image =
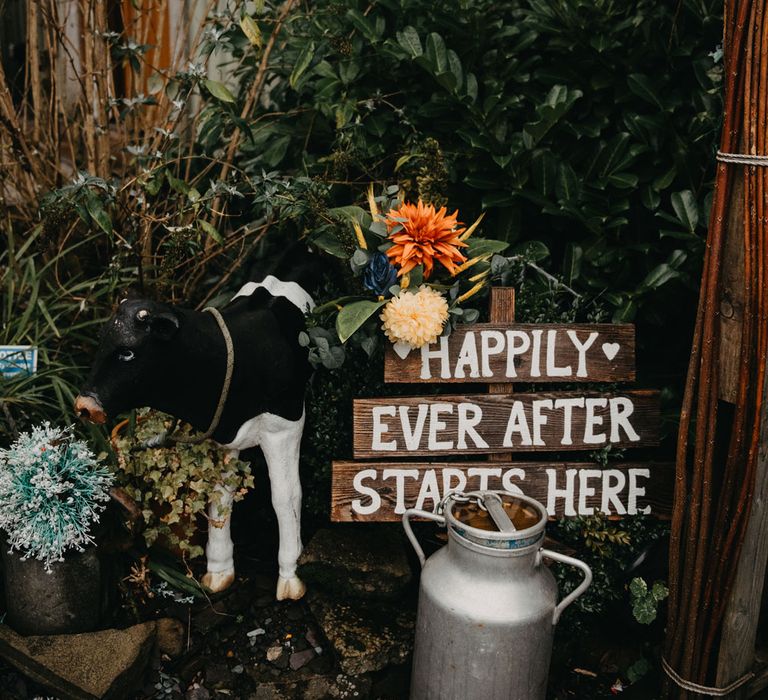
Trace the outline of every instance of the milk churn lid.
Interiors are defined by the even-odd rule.
[[[540,503],[529,497],[504,491],[480,491],[469,493],[455,493],[448,496],[445,503],[445,514],[449,529],[462,538],[471,542],[496,549],[518,549],[527,547],[537,543],[542,539],[547,516],[546,510]]]

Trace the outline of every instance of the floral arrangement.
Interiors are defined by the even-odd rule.
[[[143,532],[146,544],[150,546],[160,539],[168,547],[180,550],[183,556],[194,558],[203,554],[204,550],[196,541],[197,517],[206,517],[207,504],[220,501],[220,493],[215,486],[222,485],[235,491],[235,501],[241,500],[253,483],[249,463],[231,458],[212,441],[197,443],[177,443],[172,446],[147,449],[153,438],[169,429],[172,419],[166,415],[152,410],[143,410],[138,413],[136,420],[118,424],[113,431],[112,442],[118,459],[118,480],[141,509],[145,525]],[[189,428],[180,426],[176,433],[189,434]]]
[[[99,520],[100,514],[109,498],[108,491],[112,483],[112,476],[104,466],[100,465],[85,443],[74,439],[71,428],[55,428],[44,422],[27,433],[22,433],[9,448],[0,450],[0,527],[6,534],[11,551],[20,551],[23,559],[36,558],[44,563],[46,571],[50,572],[54,562],[63,560],[67,550],[82,551],[93,542],[91,527]]]
[[[341,218],[341,226],[320,229],[311,239],[318,247],[349,262],[355,281],[351,294],[323,303],[314,309],[309,327],[299,341],[310,350],[310,361],[333,369],[343,364],[345,354],[342,346],[349,341],[360,344],[370,356],[383,333],[401,357],[449,332],[459,322],[471,323],[477,320],[479,311],[467,306],[467,302],[488,285],[500,264],[508,261],[497,254],[508,248],[508,243],[474,236],[483,218],[483,214],[469,226],[459,221],[459,211],[449,214],[446,207],[437,208],[420,200],[415,203],[404,201],[397,186],[392,186],[376,197],[372,186],[368,191],[368,211],[355,205],[331,210]]]

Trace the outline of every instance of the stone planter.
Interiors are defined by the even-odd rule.
[[[101,564],[94,548],[79,552],[74,551],[67,554],[64,561],[53,564],[51,573],[46,572],[43,563],[34,559],[22,560],[18,553],[8,553],[6,543],[1,543],[7,616],[5,622],[17,632],[26,635],[44,635],[85,632],[97,629],[101,621],[104,607],[104,576]]]

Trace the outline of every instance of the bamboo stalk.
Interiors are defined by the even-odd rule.
[[[41,120],[44,115],[39,62],[39,17],[37,0],[31,0],[27,5],[27,64],[29,68],[30,89],[32,102],[32,114],[33,130],[32,135],[34,142],[39,143],[41,139]]]

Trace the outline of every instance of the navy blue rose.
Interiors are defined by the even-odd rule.
[[[390,287],[396,283],[397,275],[396,269],[390,262],[387,256],[381,252],[375,252],[370,259],[363,273],[362,281],[365,288],[379,295],[385,295],[388,291]]]

